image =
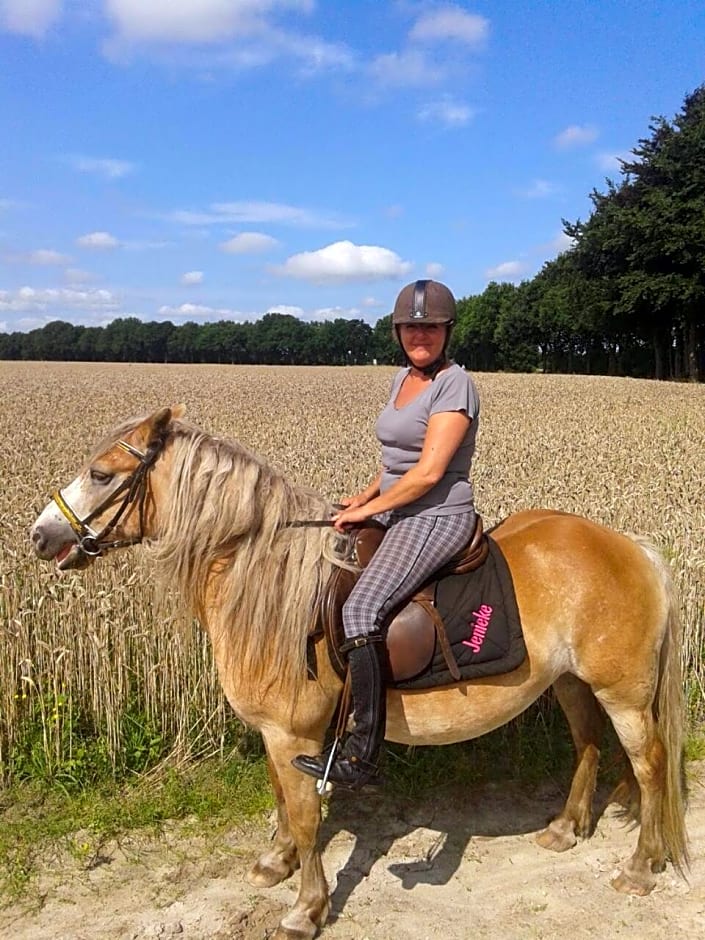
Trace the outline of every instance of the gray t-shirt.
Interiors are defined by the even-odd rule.
[[[469,478],[471,461],[474,454],[480,407],[478,394],[471,376],[454,363],[437,375],[418,396],[402,408],[395,407],[395,401],[403,381],[409,373],[408,367],[399,371],[393,381],[390,399],[376,422],[376,434],[382,446],[382,473],[380,491],[384,492],[417,463],[421,455],[430,416],[437,413],[461,411],[472,419],[462,443],[451,459],[443,478],[425,494],[414,502],[395,510],[399,515],[440,516],[466,512],[473,508],[473,490]]]

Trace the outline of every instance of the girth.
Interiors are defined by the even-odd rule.
[[[473,533],[466,547],[440,569],[412,596],[391,613],[385,624],[388,681],[395,682],[412,678],[428,666],[434,654],[436,641],[443,654],[450,673],[457,682],[460,678],[460,673],[448,641],[444,624],[435,607],[435,588],[438,581],[447,576],[467,573],[481,567],[488,555],[488,543],[483,531],[482,518],[478,515]],[[345,640],[342,617],[342,609],[360,573],[337,567],[333,572],[322,594],[310,639],[325,635],[330,659],[338,675],[344,680],[347,670],[347,657],[339,651]],[[366,567],[383,539],[386,529],[373,521],[350,533],[351,545],[350,560],[362,570]]]

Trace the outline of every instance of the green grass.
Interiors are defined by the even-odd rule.
[[[215,831],[263,814],[274,804],[267,778],[266,763],[261,756],[243,757],[239,755],[227,761],[208,761],[185,771],[168,770],[156,778],[142,776],[129,785],[106,781],[99,785],[78,791],[29,781],[0,791],[0,899],[6,902],[21,896],[32,883],[39,860],[55,845],[89,861],[107,840],[135,830],[157,833],[167,820],[191,820],[198,829]]]
[[[705,727],[701,727],[692,731],[687,737],[685,747],[685,757],[687,761],[696,761],[705,760]]]
[[[201,834],[221,832],[267,813],[274,804],[260,738],[245,732],[236,751],[228,760],[212,759],[184,769],[134,776],[130,783],[109,776],[81,787],[38,779],[26,780],[0,791],[0,900],[7,902],[29,893],[40,861],[57,846],[89,864],[107,840],[135,831],[156,835],[168,821],[188,821],[189,829]],[[556,709],[546,709],[540,703],[516,721],[474,741],[440,748],[388,746],[384,766],[387,791],[399,798],[412,801],[457,785],[504,784],[531,790],[549,781],[567,793],[575,757],[565,721]],[[615,783],[621,766],[613,732],[607,733],[601,761],[600,783]],[[705,734],[699,729],[689,735],[686,751],[687,760],[705,759]]]
[[[82,787],[62,774],[51,781],[42,774],[0,790],[0,897],[9,900],[28,893],[40,860],[56,846],[89,863],[106,841],[137,830],[157,834],[167,821],[187,821],[198,831],[215,833],[266,813],[274,804],[259,736],[246,732],[230,760],[209,760],[185,769],[135,775],[130,782],[107,774],[100,780],[91,774]],[[447,785],[493,781],[515,782],[528,788],[550,777],[567,784],[572,767],[572,751],[564,722],[554,712],[537,709],[528,716],[476,741],[442,748],[388,746],[384,768],[388,791],[408,800],[418,799]]]

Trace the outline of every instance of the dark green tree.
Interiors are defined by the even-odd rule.
[[[402,360],[402,355],[393,333],[392,324],[392,316],[389,314],[379,319],[373,327],[371,345],[371,358],[376,360],[378,364],[400,364]]]
[[[268,364],[297,364],[303,361],[302,352],[306,345],[306,325],[292,315],[273,312],[267,314],[260,320],[256,322],[252,338],[252,347],[257,362]]]
[[[652,351],[651,374],[658,378],[686,376],[694,381],[702,378],[705,317],[705,85],[686,97],[682,109],[671,124],[663,117],[654,118],[650,126],[651,136],[642,140],[632,152],[635,159],[622,162],[620,185],[608,181],[607,193],[592,192],[593,212],[587,222],[566,223],[565,230],[577,240],[577,259],[586,278],[603,283],[602,295],[610,298],[615,329],[609,339],[620,341],[622,353],[633,359],[646,344]]]

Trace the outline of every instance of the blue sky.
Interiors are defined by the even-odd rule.
[[[566,247],[560,220],[588,216],[590,190],[619,175],[616,157],[629,154],[655,114],[673,118],[688,93],[705,81],[705,4],[700,0],[522,0],[467,3],[354,0],[0,0],[0,111],[4,130],[0,154],[0,330],[27,330],[56,319],[97,326],[122,316],[175,322],[256,319],[275,309],[308,320],[358,316],[372,323],[390,311],[399,288],[426,275],[445,281],[458,297],[481,292],[490,280],[521,281]]]

